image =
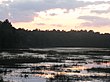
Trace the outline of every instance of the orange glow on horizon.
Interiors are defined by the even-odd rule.
[[[56,25],[58,24],[54,25],[55,24],[51,25],[37,25],[32,22],[26,23],[28,22],[23,23],[23,22],[19,23],[12,23],[14,27],[18,29],[18,28],[22,28],[30,30],[40,29],[41,30],[54,30],[52,29],[61,30],[69,31],[72,30],[88,30],[86,31],[93,30],[95,32],[106,33],[110,33],[110,28],[108,27],[101,27],[99,28],[95,27],[89,28],[91,27],[81,27],[69,25],[64,25],[60,26],[60,24]]]
[[[96,20],[97,21],[101,18],[107,18],[109,19],[110,13],[106,13],[106,15],[104,14],[100,14],[100,17],[99,14],[93,13],[91,15],[91,11],[94,10],[98,10],[99,8],[104,11],[106,11],[110,6],[109,4],[106,4],[102,3],[104,4],[94,5],[90,5],[78,8],[74,9],[76,10],[71,9],[67,10],[68,9],[62,9],[58,8],[54,9],[50,9],[45,11],[35,12],[37,13],[33,16],[33,20],[30,22],[14,22],[12,23],[14,27],[18,28],[22,28],[30,30],[38,29],[43,30],[54,30],[52,29],[61,30],[70,31],[71,29],[74,30],[94,30],[94,32],[109,33],[110,33],[110,27],[109,29],[110,25],[108,23],[109,21],[108,19],[107,23],[108,25],[107,26],[105,22],[104,24],[104,21],[99,21],[98,24],[102,23],[102,26],[97,26],[97,23],[95,22]],[[93,25],[84,26],[81,24],[85,23],[89,23],[87,22],[92,23],[93,21]],[[98,19],[96,18],[95,20],[95,21],[93,20],[91,19],[92,15],[94,17],[98,17],[100,18]],[[78,17],[83,16],[84,16],[84,20],[83,18],[81,19]],[[91,16],[90,18],[85,18],[87,17],[85,16]]]

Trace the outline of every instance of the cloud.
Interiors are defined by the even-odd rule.
[[[100,14],[106,13],[104,14],[109,13],[110,13],[110,7],[106,10],[93,10],[90,12]]]
[[[104,3],[94,6],[97,8],[93,8],[91,11],[91,13],[102,14],[106,14],[110,12],[110,2],[106,2],[108,3]]]
[[[57,9],[55,8],[65,9],[70,10],[68,9],[73,9],[86,6],[92,4],[99,4],[104,2],[105,4],[105,2],[108,3],[105,1],[89,2],[80,1],[76,0],[2,0],[2,1],[0,5],[0,14],[3,16],[1,17],[0,18],[3,19],[9,18],[11,21],[16,22],[28,22],[33,21],[35,16],[37,16],[36,12],[45,11],[51,9]],[[55,16],[54,12],[53,14],[49,14],[52,16]]]
[[[47,24],[43,23],[37,23],[37,25],[38,25],[42,26]]]
[[[26,4],[26,2],[21,2],[26,0],[24,0],[20,1],[22,0],[17,1],[17,0],[16,1],[8,0],[6,1],[2,1],[2,4],[0,4],[0,16],[1,14],[0,19],[3,20],[7,18],[11,20],[13,22],[29,22],[34,20],[34,16],[38,16],[37,15],[35,12],[35,10],[30,9],[28,10],[28,7],[29,6],[25,6]],[[20,4],[24,4],[24,7],[26,7],[27,9],[23,8],[22,7]],[[31,6],[30,7],[31,9]],[[20,9],[21,8],[23,9]]]
[[[52,13],[51,12],[50,16],[56,16],[58,14]]]
[[[67,9],[73,9],[79,7],[85,6],[86,5],[91,3],[87,2],[86,2],[74,0],[68,0],[70,1],[66,0],[27,0],[29,1],[25,0],[20,1],[22,0],[14,0],[14,2],[10,4],[11,9],[12,8],[16,8],[16,9],[21,11],[28,10],[32,10],[37,12],[44,11],[50,9],[58,8]]]
[[[91,2],[95,2],[99,1],[102,2],[102,1],[106,2],[110,1],[110,0],[77,0],[80,1]]]
[[[13,0],[0,0],[0,4],[7,3],[13,2]]]
[[[66,27],[66,25],[60,24],[52,24],[49,26],[61,27]]]
[[[82,19],[86,21],[88,21],[81,24],[83,26],[89,26],[87,27],[91,26],[96,27],[106,26],[110,26],[110,19],[101,17],[93,16],[82,16],[78,17],[78,19]]]
[[[84,6],[90,3],[86,2],[88,3],[82,1],[72,0],[67,1],[69,0],[12,0],[14,1],[10,0],[6,0],[1,2],[3,3],[1,4],[0,5],[0,14],[2,14],[2,15],[1,19],[5,18],[3,19],[8,18],[12,20],[10,21],[17,22],[29,22],[33,20],[34,20],[34,16],[36,16],[36,12],[45,11],[51,9],[59,8],[64,9],[73,9]],[[8,14],[4,15],[4,14],[5,12],[9,13],[10,13],[10,17]],[[7,5],[9,6],[7,8],[6,4]],[[55,14],[51,14],[52,16]],[[4,4],[5,6],[3,6]],[[4,13],[3,11],[4,11],[5,11]]]
[[[33,5],[39,13],[39,11],[44,11],[50,9],[58,8],[67,9],[73,9],[79,7],[84,6],[87,4],[82,1],[72,0],[67,1],[69,0],[61,0],[63,1],[59,0],[43,0],[38,2],[34,5]]]
[[[11,11],[12,18],[11,16],[11,21],[16,22],[30,22],[34,20],[34,19],[35,14],[37,17],[37,14],[36,14],[32,11],[24,11],[20,12],[16,10],[12,12]]]
[[[2,7],[0,4],[0,19],[3,20],[5,18],[9,18],[9,12],[6,7],[3,7],[6,5],[2,5]]]

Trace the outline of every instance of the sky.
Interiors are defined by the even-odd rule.
[[[0,0],[0,20],[3,21],[6,19],[9,19],[12,23],[14,27],[18,28],[22,28],[31,30],[35,29],[48,30],[56,29],[57,30],[64,30],[68,31],[72,29],[75,30],[93,30],[96,32],[106,33],[110,33],[110,0]]]

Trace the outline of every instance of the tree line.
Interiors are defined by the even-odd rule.
[[[0,21],[0,49],[9,49],[13,48],[11,49],[20,48],[39,48],[56,47],[101,47],[110,48],[110,35],[109,33],[101,34],[99,32],[95,32],[92,30],[89,31],[85,30],[76,31],[76,30],[67,31],[61,30],[63,31],[52,29],[54,30],[49,31],[49,30],[44,31],[40,30],[36,30],[38,29],[32,31],[23,29],[21,28],[17,29],[13,27],[11,23],[10,23],[7,18],[4,22]]]

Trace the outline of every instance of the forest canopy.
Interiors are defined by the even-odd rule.
[[[76,30],[67,31],[61,30],[63,31],[52,29],[54,30],[48,31],[50,30],[44,30],[46,31],[39,30],[37,29],[32,31],[23,29],[21,28],[17,29],[12,26],[11,21],[10,23],[8,19],[7,18],[4,22],[0,21],[0,49],[10,49],[14,48],[12,49],[19,48],[38,48],[55,47],[101,47],[110,48],[110,35],[109,33],[101,34],[99,33],[101,32],[95,32],[92,30],[89,31],[85,30],[76,31]]]

